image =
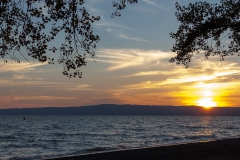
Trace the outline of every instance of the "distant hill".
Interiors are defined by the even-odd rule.
[[[59,107],[37,108],[28,108],[16,109],[18,108],[10,109],[0,109],[0,115],[163,115],[168,116],[172,115],[178,116],[176,115],[183,116],[201,116],[205,115],[218,116],[240,116],[240,108],[234,108],[236,107],[228,108],[219,107],[209,109],[205,109],[201,107],[196,107],[190,106],[192,107],[180,106],[159,106],[137,105],[126,105],[106,104],[102,104],[100,105],[89,106],[71,107],[63,107],[65,108]]]

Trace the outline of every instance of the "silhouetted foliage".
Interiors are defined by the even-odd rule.
[[[116,10],[113,14],[112,12],[112,18],[115,16],[121,16],[121,15],[120,11],[125,8],[127,3],[131,4],[136,3],[139,1],[137,0],[117,0],[119,2],[115,2],[117,1],[115,0],[112,0],[113,6],[114,7],[116,7]]]
[[[95,55],[94,49],[96,48],[96,44],[100,40],[99,36],[93,34],[92,24],[96,21],[100,21],[100,16],[91,16],[83,6],[84,0],[0,0],[0,55],[3,60],[8,55],[14,60],[20,63],[20,59],[15,56],[18,51],[27,61],[28,59],[22,53],[24,48],[29,56],[42,62],[48,61],[49,64],[54,64],[56,62],[63,65],[63,74],[69,77],[82,77],[82,72],[80,72],[80,67],[86,65],[86,56],[89,55],[94,59]],[[131,4],[133,3],[137,3],[137,0],[119,0],[116,2],[113,0],[113,7],[116,7],[116,11],[112,15],[112,17],[116,16],[120,16],[120,10],[124,9],[127,3]],[[65,39],[61,43],[61,47],[53,46],[49,48],[49,42],[53,41],[60,32],[65,32]],[[48,50],[54,53],[58,50],[61,53],[58,61],[51,57],[54,57],[46,54]]]
[[[240,47],[240,0],[221,0],[220,4],[210,4],[206,2],[197,2],[193,4],[191,3],[187,6],[180,6],[177,2],[176,5],[177,11],[175,15],[180,23],[181,23],[176,33],[170,33],[170,36],[175,39],[176,42],[172,50],[173,52],[177,52],[177,56],[170,59],[170,62],[175,62],[178,64],[184,64],[187,68],[191,61],[191,57],[196,53],[204,52],[207,59],[211,55],[220,55],[220,60],[224,60],[224,57],[227,56],[237,54],[239,55]]]

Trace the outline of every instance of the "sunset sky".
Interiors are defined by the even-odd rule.
[[[190,68],[186,69],[183,65],[177,65],[174,63],[169,63],[169,59],[177,54],[170,51],[175,41],[168,36],[171,31],[176,32],[179,24],[175,16],[175,0],[162,1],[156,0],[140,0],[137,4],[129,5],[121,12],[123,16],[119,17],[111,18],[111,13],[115,11],[110,0],[87,0],[84,5],[91,15],[101,15],[101,20],[93,25],[94,33],[99,35],[101,39],[97,46],[95,63],[89,56],[87,66],[82,68],[83,75],[83,79],[73,78],[70,79],[62,75],[62,66],[57,64],[53,65],[37,62],[30,58],[32,65],[23,60],[20,64],[11,61],[8,63],[0,66],[0,108],[46,107],[75,106],[102,104],[135,104],[158,105],[196,105],[225,106],[239,106],[240,66],[240,59],[236,55],[228,58],[224,61],[219,61],[219,57],[211,57],[207,60],[203,54],[194,55]],[[190,0],[178,0],[179,4],[185,5],[196,1]],[[59,43],[64,42],[60,39],[56,39],[55,43]],[[220,2],[215,0],[211,0],[211,3]]]

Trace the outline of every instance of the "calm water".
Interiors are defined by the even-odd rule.
[[[125,149],[161,145],[167,145],[177,143],[182,143],[196,141],[210,140],[235,137],[240,137],[240,117],[207,117],[173,116],[27,116],[25,121],[22,116],[0,116],[0,160],[15,160],[22,159],[26,160],[39,159],[82,154],[99,151],[103,151]]]

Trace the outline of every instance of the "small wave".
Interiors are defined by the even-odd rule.
[[[210,127],[204,126],[185,126],[185,128],[192,129],[205,129]]]
[[[19,139],[15,136],[11,135],[2,135],[4,136],[0,136],[0,139],[11,140]]]
[[[228,131],[224,130],[220,130],[219,133],[228,133]]]
[[[182,140],[182,138],[180,137],[174,137],[171,139],[176,140]]]
[[[193,140],[199,140],[209,138],[216,138],[216,135],[212,134],[213,135],[198,135],[190,136],[186,136],[185,138]]]
[[[66,136],[68,134],[64,133],[52,133],[56,136]]]
[[[55,136],[78,136],[82,134],[79,133],[54,133]]]
[[[120,150],[127,149],[127,147],[123,145],[118,145],[115,147],[95,147],[84,150],[84,151],[89,152],[96,152],[109,151]]]
[[[60,129],[62,128],[57,125],[53,124],[52,125],[54,129]]]
[[[27,142],[35,142],[35,140],[33,139],[28,139]]]
[[[169,138],[165,138],[162,140],[168,142],[171,141],[177,141],[184,140],[180,137],[175,137],[177,136]]]
[[[64,156],[64,154],[57,154],[59,155],[56,154],[54,155],[39,155],[25,156],[16,156],[6,159],[9,160],[39,160],[52,158]]]
[[[167,141],[172,141],[172,139],[170,138],[164,138],[163,141],[169,142]]]
[[[139,132],[143,132],[147,129],[143,128],[136,128],[132,130],[135,130],[133,131]]]
[[[22,146],[18,144],[9,144],[2,147],[6,149],[9,148],[21,148]]]
[[[90,152],[101,151],[105,151],[106,149],[106,147],[94,147],[92,148],[84,150]]]
[[[117,148],[121,150],[124,149],[128,148],[127,147],[123,145],[117,145]]]
[[[228,126],[228,127],[223,128],[225,129],[240,129],[238,127],[232,126]]]
[[[39,160],[43,158],[45,158],[39,155],[36,156],[28,156],[30,157],[24,156],[15,156],[8,159],[9,160],[34,160],[39,159]]]

